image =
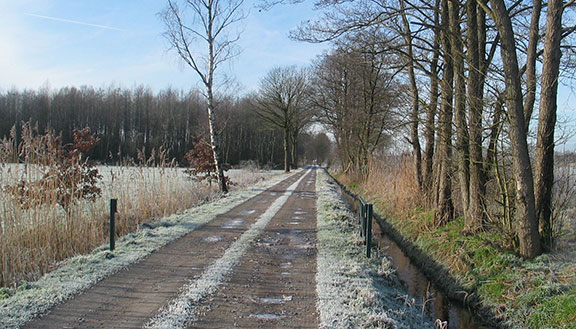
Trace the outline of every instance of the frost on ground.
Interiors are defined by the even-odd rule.
[[[178,297],[173,300],[152,319],[144,326],[147,328],[184,328],[191,322],[196,321],[197,311],[197,304],[205,298],[216,291],[218,287],[223,282],[228,279],[235,266],[240,262],[242,256],[250,246],[251,242],[255,240],[266,227],[271,220],[282,207],[290,196],[306,175],[304,175],[290,186],[285,193],[273,202],[268,208],[246,232],[227,249],[223,256],[205,270],[202,274],[200,278],[193,280],[182,289]]]
[[[421,314],[421,308],[408,302],[407,293],[403,291],[391,265],[385,258],[380,262],[376,256],[368,260],[364,255],[364,246],[354,245],[355,217],[342,199],[337,186],[324,171],[318,171],[316,188],[318,195],[317,201],[318,223],[317,247],[318,251],[317,268],[317,286],[318,300],[317,305],[320,316],[320,328],[434,328],[432,321]]]
[[[16,328],[31,320],[38,315],[43,313],[53,306],[89,288],[102,279],[115,273],[133,263],[138,261],[159,248],[193,230],[203,224],[208,222],[220,214],[224,213],[287,177],[286,175],[277,175],[271,179],[260,183],[251,188],[232,192],[228,196],[207,204],[164,218],[156,225],[146,225],[134,233],[129,234],[119,239],[116,244],[116,248],[113,253],[108,252],[107,245],[103,245],[96,249],[91,254],[78,256],[65,261],[56,270],[46,274],[37,281],[23,284],[9,292],[10,297],[0,300],[0,328]],[[0,290],[0,298],[8,292]]]

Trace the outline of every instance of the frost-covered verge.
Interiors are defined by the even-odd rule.
[[[215,201],[162,219],[155,225],[149,225],[125,236],[118,240],[113,254],[107,250],[107,244],[95,249],[91,254],[74,257],[65,261],[55,270],[46,274],[38,280],[34,282],[25,283],[16,288],[0,291],[0,298],[7,296],[0,300],[0,328],[16,328],[57,304],[87,289],[104,278],[143,258],[155,250],[180,237],[209,221],[219,214],[222,214],[289,176],[278,175],[251,188],[233,192],[224,198]]]
[[[317,274],[318,309],[320,313],[321,328],[434,328],[432,321],[421,314],[420,308],[407,303],[407,293],[403,291],[391,265],[385,258],[380,262],[376,256],[368,260],[364,255],[364,247],[354,244],[355,215],[348,209],[339,192],[338,187],[324,171],[318,171],[316,187],[318,196],[317,201],[318,223],[317,247],[318,251]]]

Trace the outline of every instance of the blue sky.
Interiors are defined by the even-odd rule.
[[[162,36],[165,27],[156,14],[166,6],[166,0],[0,0],[0,83],[0,91],[12,88],[36,88],[47,85],[53,87],[91,85],[97,87],[115,85],[126,87],[143,84],[157,90],[169,87],[184,89],[200,87],[197,77],[189,68],[184,67],[175,53],[167,51],[168,44]],[[277,6],[268,11],[260,12],[253,6],[260,0],[245,0],[249,15],[242,23],[243,33],[239,42],[242,53],[227,66],[223,67],[241,86],[240,93],[249,92],[257,88],[259,79],[275,66],[292,65],[307,65],[328,46],[291,41],[287,34],[302,21],[314,18],[318,13],[312,10],[312,1],[305,1],[301,4]],[[570,86],[562,85],[560,89],[558,115],[567,130],[576,131],[576,97]],[[576,137],[572,137],[567,145],[558,148],[576,149]]]
[[[165,0],[85,0],[79,1],[47,0],[0,0],[0,43],[2,47],[0,54],[0,89],[19,88],[37,88],[48,83],[51,88],[86,85],[103,86],[113,84],[129,87],[138,84],[148,85],[156,90],[168,87],[187,89],[199,87],[198,80],[192,71],[182,65],[175,53],[166,51],[168,44],[161,35],[165,27],[156,14],[166,6]],[[262,13],[253,7],[257,0],[245,0],[250,15],[241,23],[243,31],[239,44],[242,51],[229,65],[223,68],[233,75],[246,92],[257,88],[259,79],[274,66],[287,65],[306,65],[327,46],[309,44],[293,41],[288,38],[288,32],[304,20],[313,18],[316,12],[312,11],[310,1],[304,4],[278,6]]]

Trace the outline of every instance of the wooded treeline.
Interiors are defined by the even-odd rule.
[[[367,180],[371,161],[381,161],[378,150],[401,134],[410,145],[413,161],[413,177],[426,207],[434,210],[437,225],[442,225],[460,216],[464,217],[468,234],[499,226],[510,233],[520,255],[529,259],[552,247],[553,221],[554,152],[558,85],[563,73],[573,73],[575,64],[573,12],[574,1],[553,0],[547,3],[538,0],[522,1],[489,0],[381,1],[354,0],[343,2],[318,1],[316,5],[323,13],[319,19],[306,22],[291,34],[294,39],[310,42],[333,42],[334,47],[317,61],[315,102],[323,120],[335,135],[343,171]],[[529,134],[535,134],[536,151],[529,151]]]
[[[180,165],[187,165],[183,157],[201,137],[206,139],[208,132],[205,101],[198,91],[187,92],[170,89],[154,92],[150,89],[142,86],[130,89],[113,87],[107,88],[83,87],[67,87],[56,90],[45,88],[38,90],[12,90],[0,93],[0,138],[8,136],[13,125],[19,128],[21,122],[28,121],[38,124],[40,134],[48,128],[62,134],[63,143],[71,143],[73,129],[89,128],[101,140],[89,154],[92,159],[107,163],[117,163],[127,159],[137,159],[140,151],[145,158],[150,157],[152,151],[162,148],[167,151],[170,159],[176,159]],[[282,132],[262,121],[254,111],[254,101],[248,96],[243,98],[221,97],[216,100],[220,116],[216,127],[221,131],[222,154],[224,162],[233,165],[246,160],[252,160],[263,166],[281,167],[284,161]],[[302,156],[307,151],[301,149]]]

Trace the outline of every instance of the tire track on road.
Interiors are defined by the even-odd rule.
[[[276,215],[292,195],[299,186],[303,179],[308,176],[308,171],[307,174],[303,175],[276,199],[264,213],[258,217],[257,221],[234,242],[226,251],[223,256],[203,271],[202,275],[197,279],[193,280],[182,289],[182,293],[166,307],[145,326],[147,328],[184,328],[191,322],[196,320],[198,308],[198,304],[215,292],[222,283],[227,280],[234,269],[253,242],[264,230],[268,224]]]
[[[208,329],[221,328],[314,328],[318,326],[319,318],[316,306],[317,297],[316,288],[316,202],[315,183],[316,169],[304,178],[302,182],[243,256],[239,265],[234,270],[229,281],[222,285],[218,292],[201,302],[197,308],[202,312],[197,321],[190,323],[188,327]]]

